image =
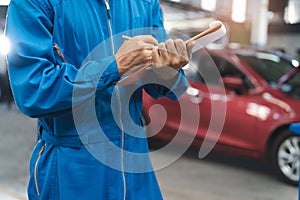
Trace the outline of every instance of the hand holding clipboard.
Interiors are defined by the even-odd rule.
[[[211,23],[210,24],[208,29],[189,39],[185,41],[185,44],[188,44],[190,42],[195,41],[195,45],[193,49],[192,48],[192,52],[194,52],[215,41],[223,37],[226,33],[226,29],[224,25],[219,21],[215,21]],[[143,77],[147,71],[152,69],[150,65],[146,65],[138,70],[122,78],[117,84],[118,85],[125,85],[132,84],[142,79]],[[131,38],[127,36],[123,36],[123,39],[127,40],[131,39]]]

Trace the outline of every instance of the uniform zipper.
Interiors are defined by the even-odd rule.
[[[104,0],[107,14],[108,20],[108,25],[110,33],[110,37],[112,49],[113,56],[115,53],[114,44],[113,35],[111,23],[111,12],[110,7],[108,1],[109,0]]]
[[[122,119],[122,107],[121,98],[119,90],[119,86],[116,86],[117,93],[118,95],[119,111],[120,119],[119,117],[120,123],[120,127],[122,132],[121,145],[122,150],[121,155],[121,164],[122,176],[124,187],[123,189],[124,191],[123,199],[125,200],[126,198],[126,182],[124,166],[124,146],[125,136],[124,127]]]
[[[38,154],[38,157],[35,163],[34,170],[34,179],[36,190],[37,195],[40,196],[39,186],[37,178],[37,169],[39,161],[43,152],[44,152],[46,145],[43,145],[41,149]]]
[[[125,136],[124,127],[122,119],[122,107],[120,94],[119,89],[119,88],[116,84],[116,88],[118,96],[118,100],[120,111],[120,119],[119,117],[122,134],[121,149],[122,147],[121,158],[121,165],[123,184],[123,200],[127,199],[126,198],[126,181],[124,167],[124,144]],[[108,25],[110,33],[110,37],[111,41],[112,51],[113,55],[115,55],[115,51],[114,44],[112,28],[111,23],[111,12],[108,0],[104,0],[107,14],[108,20]]]

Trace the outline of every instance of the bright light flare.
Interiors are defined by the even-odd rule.
[[[231,16],[233,21],[238,23],[242,23],[246,21],[246,14],[247,0],[233,0],[232,9],[232,16]]]
[[[11,0],[0,0],[0,5],[6,6],[9,5],[10,1]]]
[[[201,8],[205,10],[211,11],[215,11],[216,9],[216,2],[217,4],[216,0],[202,0],[201,3]]]
[[[9,52],[11,45],[9,39],[3,35],[1,35],[0,38],[0,54],[5,55],[7,55],[8,51]]]
[[[299,0],[289,0],[288,4],[285,9],[284,18],[285,22],[289,24],[295,24],[300,22],[300,17],[299,12],[300,4]]]
[[[300,64],[299,61],[298,61],[294,59],[291,61],[291,62],[294,67],[299,67]]]

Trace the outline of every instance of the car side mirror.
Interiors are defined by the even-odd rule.
[[[232,90],[238,91],[242,91],[244,87],[244,84],[242,78],[234,76],[229,76],[227,77],[222,77],[222,79],[221,79],[225,87],[226,88]]]

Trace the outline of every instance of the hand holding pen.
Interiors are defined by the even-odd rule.
[[[121,46],[117,52],[115,56],[119,71],[121,76],[125,76],[133,73],[146,65],[150,65],[153,61],[152,54],[152,52],[158,44],[157,40],[152,36],[148,35],[140,35],[135,37],[134,37],[125,41]]]
[[[164,44],[166,45],[160,44],[161,45],[154,44],[158,42],[151,43],[155,46],[152,49],[152,56],[147,57],[147,64],[140,65],[132,71],[128,70],[128,75],[134,73],[134,74],[127,77],[119,81],[117,85],[123,85],[130,84],[134,83],[140,79],[144,76],[146,71],[154,66],[154,71],[160,76],[167,79],[176,75],[178,70],[183,67],[186,61],[182,60],[182,62],[180,61],[176,64],[177,61],[171,64],[172,68],[171,67],[167,68],[161,63],[165,62],[158,61],[161,56],[164,60],[168,54],[174,54],[179,55],[174,51],[164,52],[159,50],[161,47],[162,51],[166,47],[172,46],[174,45],[169,43],[172,43],[168,41]],[[195,36],[184,42],[187,48],[188,55],[188,59],[190,59],[191,51],[199,49],[214,41],[226,35],[226,29],[222,22],[218,21],[214,21],[210,23],[209,28]],[[133,38],[126,36],[122,36],[125,41],[132,41]],[[186,58],[186,54],[180,50],[178,53],[184,56],[180,58]],[[197,40],[197,46],[193,43]],[[177,50],[177,40],[174,44],[175,44]],[[147,49],[149,50],[148,55],[151,51],[151,49]],[[182,41],[178,42],[182,44]],[[168,69],[168,72],[165,70]],[[152,64],[156,63],[156,65]]]
[[[177,75],[179,70],[189,62],[191,56],[191,51],[194,45],[193,41],[186,43],[180,39],[173,40],[169,38],[167,41],[156,45],[151,49],[151,56],[148,51],[148,58],[153,60],[149,60],[143,68],[151,66],[153,70],[160,79],[165,80],[169,80],[173,78]],[[127,36],[122,36],[123,40],[130,41],[137,37],[132,38]]]

